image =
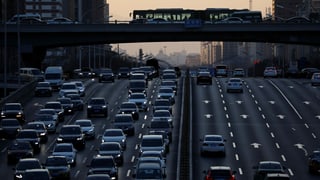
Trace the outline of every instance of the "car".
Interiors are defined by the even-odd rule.
[[[33,158],[34,156],[33,148],[32,147],[30,143],[26,141],[17,141],[15,140],[10,143],[7,149],[7,163],[9,164],[13,164],[17,163],[20,159],[27,158]]]
[[[285,173],[285,169],[286,169],[280,162],[276,161],[260,161],[257,166],[253,166],[253,168],[255,171],[254,176],[254,180],[264,180],[267,174],[272,173]]]
[[[50,133],[55,133],[58,125],[58,122],[56,118],[51,114],[39,114],[39,113],[35,115],[34,120],[36,122],[42,122],[44,123],[46,128],[49,134]]]
[[[116,142],[120,143],[121,147],[124,149],[126,149],[126,136],[123,131],[122,129],[118,129],[110,128],[105,130],[102,136],[102,143],[105,142]]]
[[[49,82],[48,82],[42,81],[44,82],[37,82],[37,84],[35,88],[35,96],[46,96],[51,97],[52,95],[52,87],[51,87]]]
[[[64,17],[57,17],[47,20],[47,24],[78,24],[78,22],[76,21],[74,21],[68,18]]]
[[[318,73],[313,73],[312,77],[311,78],[311,85],[313,86],[320,85],[320,72]]]
[[[118,79],[123,79],[121,78],[128,79],[130,78],[130,68],[128,67],[120,67],[118,73]]]
[[[266,67],[263,72],[263,77],[265,78],[270,77],[274,77],[274,78],[278,76],[278,72],[276,67],[272,66],[270,67]]]
[[[143,93],[131,93],[129,97],[128,98],[128,102],[132,102],[136,104],[138,107],[140,112],[141,111],[142,111],[146,112],[148,107],[147,106],[147,98],[145,94]]]
[[[28,122],[26,126],[24,127],[27,129],[32,129],[36,130],[36,133],[37,131],[39,138],[40,136],[40,142],[42,143],[46,143],[48,140],[48,134],[46,126],[44,122],[39,121],[35,121],[33,122]]]
[[[78,73],[78,77],[81,78],[91,78],[95,76],[95,74],[92,69],[93,68],[87,67],[82,67]]]
[[[166,165],[162,160],[161,158],[157,157],[152,157],[148,156],[150,157],[139,157],[137,160],[135,167],[141,167],[139,166],[143,163],[154,163],[159,164],[162,169],[162,172],[164,176],[166,173]]]
[[[172,142],[172,126],[170,122],[165,120],[151,120],[150,122],[149,131],[164,131],[166,134],[169,141],[170,142]]]
[[[2,108],[1,115],[1,119],[8,118],[14,118],[18,119],[21,124],[23,124],[26,120],[25,121],[25,116],[24,109],[21,103],[5,103]]]
[[[133,119],[135,120],[139,120],[139,109],[137,105],[135,104],[137,103],[131,102],[122,102],[119,108],[118,114],[131,114]]]
[[[81,127],[82,131],[83,132],[86,139],[95,139],[95,134],[96,134],[95,130],[95,126],[90,119],[79,119],[77,120],[76,120],[74,124],[77,125],[79,125]]]
[[[59,123],[59,115],[55,109],[49,108],[42,108],[34,115],[38,116],[36,115],[43,115],[43,114],[47,115],[51,115],[53,120],[55,121],[56,125]],[[36,120],[36,117],[33,119]]]
[[[108,174],[111,178],[112,179],[118,179],[118,169],[114,160],[113,156],[95,156],[93,158],[88,166],[89,167],[88,174]]]
[[[226,90],[228,92],[238,92],[243,93],[243,85],[242,81],[243,83],[242,79],[238,78],[231,78],[227,81]]]
[[[164,71],[161,77],[162,82],[163,81],[167,80],[172,81],[174,81],[177,86],[178,84],[177,77],[176,73],[174,69],[171,69],[174,71],[172,73],[168,72],[170,73],[167,72],[166,74],[166,71]]]
[[[167,99],[156,99],[154,102],[152,108],[153,106],[153,112],[155,112],[157,110],[167,110],[172,114],[173,114],[172,107],[172,106],[169,100]]]
[[[301,69],[300,76],[301,78],[305,78],[310,79],[314,73],[320,73],[320,70],[317,68],[307,67],[309,68],[305,68]]]
[[[69,98],[70,98],[72,103],[73,103],[74,110],[81,111],[84,109],[84,103],[80,96],[80,94],[69,94],[65,96]]]
[[[161,164],[153,162],[146,162],[144,163],[140,163],[138,167],[137,165],[135,172],[131,176],[137,180],[148,179],[153,179],[162,180],[166,178],[166,174],[163,171],[163,167],[162,169]]]
[[[67,97],[60,97],[62,98],[58,98],[57,101],[59,101],[61,104],[64,110],[64,113],[67,114],[73,114],[74,112],[74,107],[73,107],[74,105],[71,100],[71,98]]]
[[[67,93],[68,94],[79,93],[80,95],[80,92],[78,86],[73,82],[66,82],[62,84],[60,88],[59,95],[61,97],[65,97]]]
[[[290,178],[289,174],[285,173],[268,173],[264,179],[265,180],[289,180]]]
[[[245,70],[242,68],[235,68],[233,71],[233,77],[244,77],[245,75]]]
[[[202,137],[204,138],[199,140],[202,142],[200,149],[200,152],[202,156],[209,154],[211,155],[215,153],[219,153],[223,155],[221,156],[225,156],[226,155],[226,151],[225,144],[226,140],[224,139],[222,135],[214,134],[207,134]]]
[[[24,174],[23,180],[40,180],[38,179],[45,180],[51,180],[52,178],[48,169],[43,169],[43,168],[41,169],[27,169]]]
[[[167,163],[166,162],[166,159],[163,155],[161,151],[155,151],[149,150],[151,151],[145,151],[140,154],[139,158],[144,157],[157,157],[161,159],[163,164]]]
[[[44,164],[44,167],[49,170],[51,176],[55,179],[70,179],[70,177],[71,169],[66,157],[64,156],[55,156],[49,155],[46,160]]]
[[[320,173],[320,150],[316,150],[312,151],[311,155],[309,155],[308,160],[308,166],[309,172],[313,174]]]
[[[236,180],[235,174],[238,172],[232,170],[229,166],[210,166],[208,169],[203,172],[205,175],[205,180],[213,180],[217,179],[226,180]]]
[[[172,88],[170,88],[160,87],[157,95],[157,98],[162,99],[168,99],[170,102],[172,106],[175,102],[175,94]]]
[[[173,127],[173,117],[169,110],[157,110],[153,112],[152,120],[159,120],[166,121],[170,123],[171,127]]]
[[[98,78],[99,83],[104,82],[115,82],[115,76],[112,70],[108,68],[102,68],[104,69],[100,69],[99,74],[99,78],[98,76],[99,80]]]
[[[109,116],[108,115],[108,102],[104,99],[106,98],[100,97],[93,97],[88,101],[87,110],[87,117],[89,118],[93,115],[101,115],[101,114],[105,117]]]
[[[169,149],[167,149],[167,144],[166,144],[164,139],[162,135],[143,135],[142,138],[141,142],[139,146],[139,153],[141,154],[145,151],[161,151],[162,155],[165,156],[169,151]]]
[[[134,122],[133,118],[131,114],[116,114],[113,121],[113,128],[118,129],[122,129],[124,133],[128,136],[134,136],[135,132]]]
[[[212,85],[212,77],[209,71],[202,71],[198,73],[197,78],[197,85],[204,85],[202,84],[208,85]]]
[[[76,149],[80,150],[85,148],[86,143],[85,140],[84,134],[80,126],[81,125],[63,125],[60,130],[60,132],[56,140],[57,143],[72,143]]]
[[[45,103],[44,108],[47,109],[54,109],[58,115],[58,118],[59,122],[63,122],[65,118],[64,119],[65,114],[63,106],[62,106],[61,102],[57,101],[49,101]]]
[[[299,78],[300,74],[299,69],[296,67],[289,67],[285,72],[285,77],[288,78]]]
[[[11,139],[15,138],[18,133],[22,128],[21,124],[20,123],[17,119],[13,118],[5,118],[7,119],[2,119],[0,123],[1,125],[1,133],[4,138]]]
[[[66,157],[68,164],[74,166],[76,165],[77,154],[77,150],[74,147],[72,143],[56,143],[52,151],[52,156],[62,156]]]
[[[115,142],[102,142],[98,150],[98,155],[103,156],[113,156],[115,161],[117,165],[118,166],[119,166],[123,165],[124,159],[123,150],[120,144],[121,143]]]
[[[215,22],[215,24],[237,24],[250,23],[250,21],[244,20],[242,18],[236,17],[228,17],[219,21]]]
[[[142,93],[146,95],[147,95],[146,86],[147,88],[145,80],[131,80],[129,81],[128,90],[128,95],[131,95],[133,93]]]
[[[20,159],[18,163],[16,165],[14,169],[14,180],[23,179],[24,174],[27,169],[41,169],[42,167],[42,166],[38,158],[22,158],[24,159]]]
[[[175,82],[171,80],[162,80],[160,84],[160,87],[167,88],[172,88],[176,96],[177,94],[177,86]]]
[[[30,143],[34,151],[34,153],[39,153],[41,149],[40,144],[40,138],[36,130],[32,129],[23,129],[19,131],[16,137],[16,141],[26,141]]]
[[[74,83],[79,91],[79,95],[82,97],[85,96],[86,92],[86,87],[83,83],[82,81],[72,81],[72,83]]]
[[[111,180],[110,176],[107,174],[88,174],[86,178],[86,180]]]
[[[146,85],[147,87],[148,85],[148,79],[146,75],[145,76],[144,72],[140,73],[139,72],[135,72],[131,74],[130,75],[130,80],[141,80],[145,81]]]

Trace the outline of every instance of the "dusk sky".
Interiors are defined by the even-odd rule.
[[[245,9],[249,9],[249,2],[252,1],[252,10],[261,10],[264,17],[266,13],[266,9],[271,8],[272,0],[106,0],[109,4],[111,18],[110,21],[115,20],[130,20],[129,13],[136,9],[145,9],[168,8],[202,9],[209,8],[226,8]],[[172,43],[166,42],[168,43],[139,43],[121,44],[119,45],[121,49],[125,49],[129,55],[135,56],[138,54],[139,48],[142,48],[145,53],[157,54],[160,49],[165,49],[167,54],[174,52],[179,52],[185,50],[189,53],[200,53],[200,43],[196,42],[182,42]]]

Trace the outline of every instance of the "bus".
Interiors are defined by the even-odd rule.
[[[262,22],[262,16],[261,11],[239,11],[237,12],[233,12],[231,15],[231,17],[236,17],[240,18],[244,21],[248,21],[252,23],[258,23]]]
[[[132,23],[141,23],[148,22],[148,20],[157,19],[162,19],[168,22],[177,23],[183,23],[187,20],[193,20],[191,19],[201,20],[202,23],[213,23],[221,20],[231,16],[233,13],[245,11],[246,12],[251,12],[247,9],[240,9],[218,8],[207,8],[203,10],[186,9],[180,8],[161,8],[157,9],[139,10],[134,10],[132,14]]]

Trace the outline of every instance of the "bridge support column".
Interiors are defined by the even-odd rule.
[[[21,65],[25,66],[26,67],[33,67],[41,69],[42,67],[42,63],[45,57],[46,53],[46,48],[42,47],[34,47],[30,50],[32,51],[21,51]]]

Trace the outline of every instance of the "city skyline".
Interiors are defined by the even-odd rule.
[[[109,21],[120,20],[128,21],[132,18],[128,15],[134,10],[150,9],[163,8],[174,8],[195,9],[218,8],[248,9],[250,8],[250,1],[251,3],[252,10],[257,10],[261,11],[264,17],[269,11],[270,7],[271,9],[272,0],[229,0],[225,1],[215,0],[200,0],[201,2],[193,0],[106,0],[109,4],[109,13],[111,17]],[[184,50],[190,53],[200,53],[200,42],[162,42],[160,43],[129,43],[119,44],[120,48],[126,50],[127,54],[133,56],[137,56],[140,48],[146,53],[156,55],[162,49],[166,54],[170,54],[176,52],[180,52]],[[113,45],[113,47],[117,47],[117,45]]]

